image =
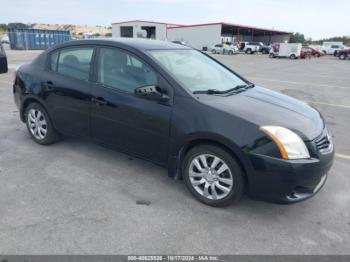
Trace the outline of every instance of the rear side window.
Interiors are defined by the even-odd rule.
[[[127,92],[134,93],[134,91],[137,87],[153,85],[157,85],[157,76],[155,72],[146,64],[137,58],[125,52],[115,48],[101,48],[99,52],[98,60],[97,75],[97,80],[98,82],[107,86],[122,90]]]
[[[83,48],[66,48],[59,51],[51,54],[49,61],[49,70],[60,73],[60,74],[72,77],[78,79],[87,81],[89,78],[90,66],[93,53],[93,47],[85,47]]]

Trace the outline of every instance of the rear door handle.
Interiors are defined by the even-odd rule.
[[[96,105],[101,106],[107,105],[108,102],[104,99],[100,97],[92,97],[91,101],[96,104]]]

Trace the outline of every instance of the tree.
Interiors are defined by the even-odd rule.
[[[112,37],[112,33],[107,33],[106,32],[105,37]]]
[[[7,25],[8,28],[20,29],[29,28],[29,26],[27,24],[15,22],[13,23],[8,23],[8,27]]]
[[[7,24],[0,24],[0,31],[4,31],[2,32],[7,31]]]
[[[297,33],[293,33],[290,37],[290,43],[304,43],[306,42],[304,34],[303,34],[296,32]]]

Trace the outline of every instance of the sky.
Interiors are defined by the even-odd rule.
[[[307,37],[318,39],[335,36],[350,35],[350,0],[228,0],[0,0],[0,23],[16,22],[33,23],[58,24],[100,25],[109,26],[114,22],[129,20],[147,20],[181,24],[190,24],[216,22],[224,22],[297,32],[301,32]]]

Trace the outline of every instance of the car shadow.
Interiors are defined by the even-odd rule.
[[[166,169],[157,165],[130,155],[116,151],[108,147],[87,140],[72,138],[66,138],[53,146],[58,150],[70,151],[62,157],[73,157],[78,156],[85,166],[91,172],[99,179],[109,180],[108,185],[128,197],[130,201],[136,204],[145,203],[153,208],[172,209],[186,209],[190,212],[198,212],[204,215],[211,215],[228,217],[233,215],[237,215],[248,218],[257,218],[269,220],[273,220],[278,217],[294,215],[296,219],[303,216],[303,210],[307,210],[309,205],[312,205],[312,199],[301,203],[290,205],[283,205],[265,202],[252,199],[245,195],[240,202],[230,206],[221,208],[210,207],[195,200],[184,184],[182,180],[178,180],[168,177]]]

